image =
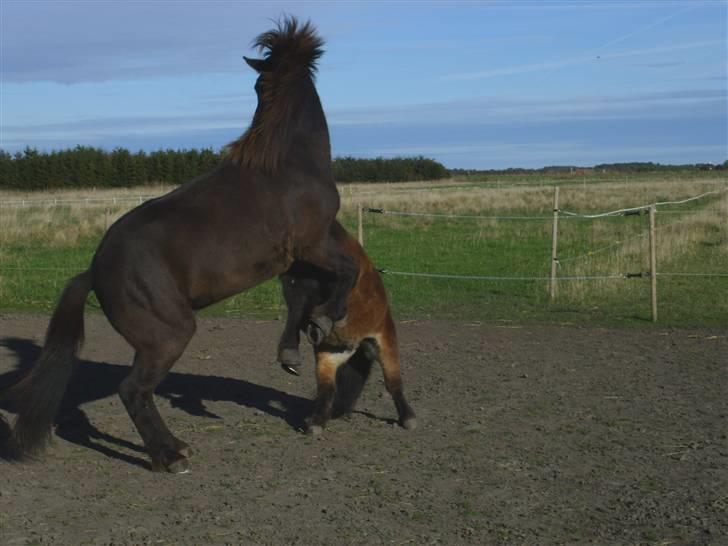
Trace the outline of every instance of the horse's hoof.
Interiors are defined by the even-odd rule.
[[[184,474],[188,473],[190,469],[190,465],[188,459],[179,453],[176,458],[170,462],[158,461],[152,461],[152,471],[157,472],[165,472],[173,474]]]
[[[280,364],[282,369],[288,373],[295,376],[300,376],[300,371],[299,373],[298,368],[281,362]]]
[[[303,360],[298,349],[279,349],[278,360],[283,370],[293,375],[300,376],[298,369],[302,364]]]
[[[187,474],[190,470],[190,465],[188,459],[185,457],[181,457],[166,466],[166,472],[174,474]]]
[[[181,444],[178,450],[178,453],[182,456],[186,458],[188,458],[192,456],[193,452],[192,448],[190,446],[183,442],[181,442]]]
[[[315,437],[320,436],[323,432],[323,427],[319,425],[309,425],[307,428],[306,432],[307,434]]]
[[[402,422],[402,427],[407,430],[412,431],[410,430],[415,430],[417,426],[417,422],[415,417],[406,419]]]
[[[306,334],[309,341],[312,345],[316,346],[320,345],[333,329],[333,321],[329,318],[325,316],[319,316],[317,317],[313,317],[308,324],[306,330]]]

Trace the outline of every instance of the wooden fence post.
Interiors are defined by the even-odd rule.
[[[656,205],[651,205],[649,209],[649,234],[650,256],[650,270],[651,292],[652,322],[657,322],[657,282],[656,259],[656,245],[655,222]]]
[[[557,268],[557,249],[558,227],[558,216],[559,211],[558,207],[559,195],[559,187],[555,185],[554,190],[553,219],[552,233],[551,264],[550,281],[549,288],[550,298],[553,302],[556,296]]]
[[[360,203],[358,206],[358,240],[360,244],[363,248],[364,243],[363,222],[363,208]]]

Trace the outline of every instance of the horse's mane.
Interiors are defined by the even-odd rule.
[[[300,25],[293,16],[284,18],[276,24],[276,28],[258,36],[252,45],[261,51],[266,68],[260,75],[259,104],[265,104],[265,109],[258,109],[248,130],[228,147],[230,159],[245,166],[269,172],[276,172],[290,140],[290,118],[296,105],[295,95],[301,88],[302,81],[313,79],[316,69],[316,62],[323,53],[323,42],[310,22]]]

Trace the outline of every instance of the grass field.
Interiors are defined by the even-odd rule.
[[[364,217],[365,247],[377,266],[395,272],[541,279],[549,275],[554,180],[517,177],[484,180],[460,179],[437,183],[359,184],[342,186],[341,221],[355,233],[358,205],[400,212],[509,217],[505,219],[432,217],[366,213]],[[68,276],[85,269],[104,230],[143,196],[159,195],[170,188],[152,187],[144,189],[34,193],[0,192],[0,284],[0,311],[50,311]],[[530,321],[611,324],[645,324],[650,318],[649,282],[645,278],[560,281],[556,302],[549,302],[545,280],[495,280],[415,277],[390,273],[383,276],[398,319],[437,318],[489,321],[512,325]],[[728,325],[728,277],[671,276],[667,274],[728,274],[728,192],[717,193],[686,204],[659,206],[657,218],[657,262],[660,325]],[[648,271],[647,216],[614,217],[591,220],[561,217],[559,227],[559,277],[606,276]],[[660,179],[653,175],[638,177],[573,177],[560,180],[560,209],[584,213],[600,212],[684,198],[728,187],[727,176]],[[203,313],[272,318],[284,314],[276,280],[210,308]]]

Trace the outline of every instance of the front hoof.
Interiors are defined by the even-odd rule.
[[[306,334],[309,341],[312,345],[316,346],[320,345],[333,329],[333,321],[326,316],[312,317],[306,328]]]
[[[297,367],[293,367],[289,365],[284,363],[280,363],[282,369],[288,373],[295,376],[300,376],[300,372],[299,372]]]
[[[278,360],[283,370],[293,375],[300,376],[298,369],[302,364],[303,360],[298,349],[279,349]]]
[[[402,427],[407,430],[412,431],[410,430],[415,430],[417,426],[417,422],[416,418],[412,417],[414,418],[409,418],[404,420],[401,424]]]

